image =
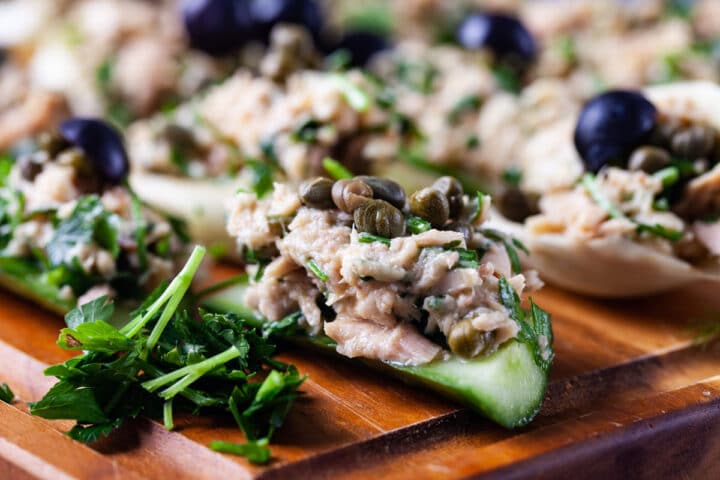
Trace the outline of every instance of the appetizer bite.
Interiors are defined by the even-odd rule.
[[[609,91],[590,100],[579,114],[574,134],[574,143],[583,173],[577,182],[547,190],[539,199],[539,214],[526,219],[523,232],[518,232],[517,225],[505,225],[521,236],[531,253],[531,262],[547,280],[568,289],[597,296],[618,297],[657,293],[698,280],[720,281],[720,118],[714,106],[720,99],[720,87],[710,83],[696,82],[654,87],[642,92],[619,90]]]
[[[296,337],[349,358],[356,358],[378,365],[408,381],[422,384],[467,404],[502,425],[510,428],[530,422],[542,402],[553,355],[550,316],[533,303],[528,313],[520,307],[520,295],[542,286],[534,271],[523,271],[516,249],[523,245],[495,230],[483,228],[491,206],[488,195],[466,195],[457,179],[445,177],[407,197],[402,187],[390,180],[369,176],[358,176],[334,181],[320,177],[307,181],[298,188],[276,183],[272,194],[260,200],[255,193],[237,193],[227,226],[248,263],[249,283],[224,290],[207,300],[207,305],[220,311],[233,311],[270,328],[295,328]]]
[[[13,160],[5,156],[0,163],[0,285],[55,311],[64,312],[100,296],[123,299],[134,298],[152,289],[175,272],[178,260],[184,255],[186,238],[177,222],[144,205],[126,185],[129,164],[122,140],[117,131],[105,122],[90,118],[75,118],[64,121],[57,132],[40,135],[32,149]]]

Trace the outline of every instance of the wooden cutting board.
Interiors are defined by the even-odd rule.
[[[46,366],[70,357],[54,344],[63,320],[0,291],[0,382],[7,382],[19,398],[12,406],[0,402],[0,479],[48,478],[117,479],[150,478],[314,478],[564,478],[720,478],[720,345],[695,345],[697,319],[713,311],[720,322],[720,288],[705,286],[649,299],[629,301],[600,301],[579,297],[548,287],[533,298],[553,315],[556,358],[547,398],[540,414],[529,427],[508,432],[436,395],[401,383],[366,368],[315,353],[290,350],[281,356],[310,377],[302,387],[306,396],[300,400],[273,441],[273,461],[266,467],[253,466],[240,457],[214,453],[206,447],[212,439],[239,441],[244,440],[230,417],[187,417],[176,419],[177,430],[169,433],[157,422],[141,419],[91,447],[76,442],[63,435],[71,423],[46,421],[29,415],[25,402],[39,399],[53,382],[41,373]],[[227,267],[218,267],[216,277],[234,273]]]

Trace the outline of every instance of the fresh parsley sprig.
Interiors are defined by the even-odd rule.
[[[250,443],[232,448],[213,443],[212,447],[246,455],[251,462],[261,463],[269,461],[270,453],[267,444],[288,413],[304,380],[293,366],[284,364],[271,358],[275,350],[268,334],[248,324],[239,316],[232,314],[220,315],[187,308],[188,290],[205,254],[205,248],[196,247],[182,270],[170,284],[153,292],[125,326],[119,329],[110,324],[115,314],[112,302],[103,297],[78,307],[66,316],[67,327],[60,332],[58,343],[64,349],[85,351],[83,355],[47,369],[45,373],[59,380],[41,400],[31,404],[31,413],[49,419],[70,419],[78,422],[69,432],[70,436],[81,441],[92,442],[112,432],[128,419],[143,415],[162,419],[168,429],[174,428],[173,413],[178,410],[196,412],[215,410],[230,412]],[[253,381],[264,376],[264,381]]]

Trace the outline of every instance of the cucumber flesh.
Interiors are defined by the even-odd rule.
[[[58,288],[47,284],[40,274],[20,275],[0,270],[0,287],[29,300],[45,309],[57,314],[63,315],[75,307],[75,299],[68,300],[60,298]]]
[[[535,361],[532,349],[529,345],[513,340],[505,344],[492,354],[469,360],[453,357],[418,366],[402,366],[382,361],[362,360],[366,364],[389,373],[405,382],[426,387],[470,407],[504,427],[511,428],[522,426],[530,422],[539,410],[545,395],[549,373],[539,367]],[[244,297],[247,285],[239,284],[217,292],[202,301],[205,307],[218,312],[237,314],[254,326],[262,326],[266,321],[244,304]],[[303,336],[291,340],[335,353],[335,343],[326,336]]]

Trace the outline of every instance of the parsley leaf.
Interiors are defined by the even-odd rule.
[[[117,224],[116,216],[105,210],[98,196],[92,195],[81,197],[69,217],[59,222],[52,237],[47,246],[48,259],[53,267],[62,265],[73,266],[71,254],[74,248],[78,245],[94,243],[111,252],[113,256],[117,257],[119,250]]]
[[[379,242],[384,244],[388,246],[391,244],[391,240],[388,238],[368,233],[369,232],[361,232],[358,236],[358,241],[361,243],[368,243]]]
[[[542,370],[549,371],[554,355],[552,348],[553,336],[550,315],[541,309],[530,300],[532,324],[527,321],[527,313],[522,309],[519,295],[505,277],[499,277],[499,294],[501,302],[506,308],[511,319],[516,322],[519,328],[517,340],[530,346],[534,356],[535,362]]]
[[[14,394],[10,388],[6,383],[2,383],[1,385],[0,383],[0,401],[7,403],[12,403],[15,397]]]
[[[345,167],[337,161],[329,157],[325,157],[323,160],[323,167],[330,175],[334,180],[350,179],[353,178],[353,174]]]

